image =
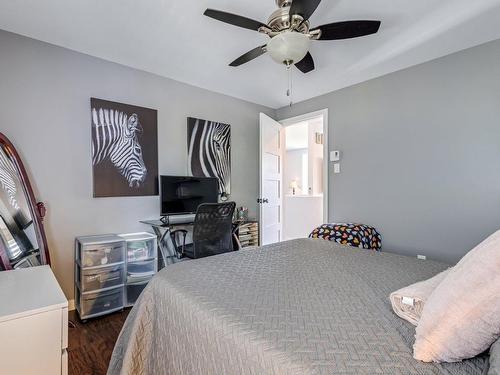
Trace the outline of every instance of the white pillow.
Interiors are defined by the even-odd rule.
[[[478,355],[490,347],[500,337],[500,231],[497,231],[463,257],[457,265],[453,267],[445,278],[432,293],[424,306],[419,324],[416,329],[416,341],[414,345],[414,358],[426,362],[455,362]]]

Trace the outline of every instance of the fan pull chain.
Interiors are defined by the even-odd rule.
[[[290,100],[289,106],[292,107],[293,103],[293,73],[292,66],[291,64],[287,64],[287,67],[286,67],[288,75],[288,88],[286,94],[287,96]]]

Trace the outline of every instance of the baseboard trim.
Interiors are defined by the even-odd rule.
[[[68,310],[71,311],[75,310],[75,301],[76,300],[72,299],[68,301]]]

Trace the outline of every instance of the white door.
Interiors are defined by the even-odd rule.
[[[258,201],[260,209],[260,244],[263,245],[280,242],[282,237],[282,131],[282,125],[261,112],[260,117],[260,193]]]

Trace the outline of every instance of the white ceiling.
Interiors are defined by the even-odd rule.
[[[289,104],[285,94],[287,78],[284,68],[273,62],[269,56],[263,56],[239,68],[227,67],[228,63],[246,51],[265,43],[266,37],[258,33],[228,25],[203,16],[203,12],[207,7],[224,10],[265,22],[275,7],[274,0],[150,0],[146,1],[128,0],[1,0],[0,5],[0,28],[119,63],[239,98],[276,108]],[[479,44],[500,38],[500,0],[324,0],[311,19],[312,26],[349,19],[381,19],[382,25],[379,34],[354,40],[314,42],[311,51],[315,59],[317,69],[306,76],[294,70],[294,100],[297,102]]]

